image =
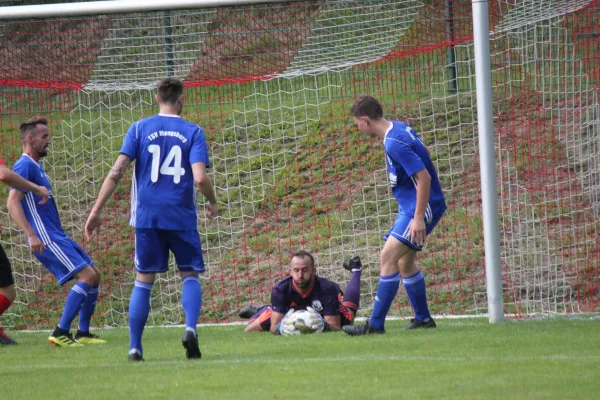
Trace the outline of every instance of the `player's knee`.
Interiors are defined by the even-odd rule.
[[[244,331],[245,333],[254,332],[262,332],[264,331],[260,325],[261,324],[255,325],[254,325],[251,324],[247,325]]]
[[[381,250],[380,255],[380,262],[382,266],[394,266],[396,265],[398,260],[398,256],[394,250],[393,249],[385,248],[385,247]]]
[[[16,298],[16,290],[14,285],[10,285],[10,286],[0,288],[0,294],[7,298],[10,303],[14,302]]]
[[[198,273],[197,273],[193,271],[181,271],[179,272],[181,279],[183,279],[189,276],[197,277],[199,276]]]
[[[155,273],[145,273],[137,272],[136,277],[135,279],[140,282],[147,283],[154,283],[156,275]]]
[[[244,332],[263,332],[264,330],[261,325],[259,320],[257,319],[256,319],[247,324],[247,325],[245,328]]]
[[[91,267],[86,267],[78,273],[76,277],[78,281],[85,283],[93,287],[98,285],[100,281],[100,272]]]
[[[417,272],[418,272],[418,268],[414,262],[414,260],[403,260],[401,259],[398,263],[398,267],[401,275],[405,277],[410,276]]]
[[[416,253],[415,251],[407,251],[398,261],[398,268],[402,276],[410,276],[417,272],[418,272],[418,268],[415,263]]]
[[[95,272],[96,278],[96,285],[99,285],[101,281],[102,275],[101,277],[101,273],[98,269],[94,267],[93,270]]]

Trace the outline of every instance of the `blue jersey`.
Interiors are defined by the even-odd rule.
[[[16,162],[13,167],[13,171],[25,179],[34,183],[40,186],[45,186],[50,192],[49,200],[41,206],[38,202],[42,200],[31,192],[23,191],[25,194],[21,203],[23,209],[27,220],[34,230],[36,234],[46,246],[55,241],[63,240],[68,238],[61,224],[55,201],[52,195],[52,188],[42,165],[27,155],[23,154]],[[13,188],[12,190],[18,190]]]
[[[416,209],[416,181],[413,175],[426,168],[431,177],[431,184],[429,202],[425,213],[426,221],[440,217],[446,209],[446,204],[439,180],[427,149],[413,129],[406,124],[398,121],[392,121],[391,126],[384,138],[388,175],[393,194],[399,204],[398,213],[413,217]]]
[[[203,129],[175,115],[158,115],[133,123],[126,135],[121,152],[136,161],[133,175],[131,201],[131,225],[138,228],[153,228],[171,230],[197,230],[197,214],[194,182],[191,164],[201,162],[210,167],[206,142]]]

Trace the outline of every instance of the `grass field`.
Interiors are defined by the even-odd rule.
[[[267,334],[242,334],[242,326],[200,327],[203,360],[187,361],[180,343],[181,328],[151,328],[145,332],[145,363],[135,364],[127,362],[128,332],[125,328],[99,331],[110,342],[106,345],[72,349],[54,348],[46,342],[47,333],[14,333],[20,345],[0,348],[3,399],[180,399],[199,398],[222,399],[289,399],[322,398],[366,399],[381,398],[423,398],[588,399],[597,398],[600,387],[600,319],[572,319],[557,318],[535,321],[510,321],[501,325],[489,325],[485,319],[440,320],[438,330],[402,332],[403,321],[388,321],[386,335],[354,338],[338,333],[293,337],[273,337]]]

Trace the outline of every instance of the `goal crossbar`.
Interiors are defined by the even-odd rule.
[[[299,0],[174,0],[170,1],[158,0],[134,0],[130,1],[108,1],[86,2],[20,6],[0,7],[0,20],[10,20],[44,18],[71,17],[78,16],[99,15],[144,12],[178,10],[184,9],[207,8],[274,3],[288,3],[297,1]]]

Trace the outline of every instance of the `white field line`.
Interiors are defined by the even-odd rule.
[[[534,361],[564,361],[569,360],[573,361],[596,360],[600,359],[600,355],[556,355],[524,356],[475,356],[471,357],[455,356],[421,356],[399,355],[375,355],[353,356],[298,358],[246,358],[211,360],[193,361],[178,360],[166,361],[148,361],[141,363],[124,362],[89,364],[72,364],[57,363],[35,364],[23,364],[0,366],[0,372],[9,372],[17,370],[69,369],[96,368],[134,367],[173,366],[197,368],[204,365],[257,364],[284,364],[289,365],[301,363],[348,362],[382,361],[429,362],[511,362]],[[126,353],[122,353],[124,358]],[[73,351],[69,349],[65,351]]]
[[[538,314],[524,314],[519,316],[512,314],[505,315],[508,320],[522,318],[526,321],[536,322],[534,321],[548,320],[554,318],[565,318],[575,320],[600,320],[600,313],[579,313],[577,314],[558,314],[550,316]],[[448,324],[454,326],[474,325],[467,320],[482,319],[488,318],[487,314],[480,314],[478,315],[432,315],[435,320],[444,320],[453,321]],[[197,324],[198,328],[207,327],[225,327],[246,325],[247,321],[236,321],[238,322],[220,323],[209,323]],[[145,329],[166,328],[178,328],[183,329],[186,325],[159,325],[157,326],[146,326]],[[21,333],[46,333],[54,331],[50,329],[48,330],[26,330],[18,331]],[[386,317],[386,321],[401,321],[408,320],[412,317]],[[128,329],[125,327],[118,327],[104,326],[93,330]],[[365,321],[367,317],[358,317],[354,320],[357,322]]]

